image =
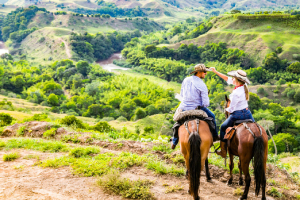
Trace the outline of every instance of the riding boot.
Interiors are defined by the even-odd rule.
[[[220,142],[221,150],[222,151],[216,151],[216,154],[222,156],[220,157],[226,158],[227,154],[227,143],[222,141]]]

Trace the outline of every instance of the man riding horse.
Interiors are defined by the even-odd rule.
[[[178,109],[185,111],[199,109],[199,108],[209,115],[207,116],[213,118],[214,125],[215,127],[213,133],[213,141],[215,141],[219,140],[219,138],[216,124],[215,119],[215,115],[208,109],[209,103],[208,90],[206,85],[202,79],[204,79],[208,71],[212,71],[211,69],[207,68],[206,68],[204,64],[198,64],[190,74],[194,75],[186,78],[185,78],[182,84],[180,95],[181,97],[181,104],[180,104]],[[171,148],[174,149],[178,143],[179,139],[178,138],[178,132],[179,126],[174,126],[173,131],[173,143]]]

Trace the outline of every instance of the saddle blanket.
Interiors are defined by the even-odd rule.
[[[202,118],[206,118],[208,117],[207,113],[202,110],[195,110],[181,111],[183,110],[178,108],[175,113],[173,117],[173,120],[178,122],[179,121],[189,116],[194,116]]]

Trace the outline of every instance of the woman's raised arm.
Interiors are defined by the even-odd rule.
[[[228,78],[229,77],[225,75],[217,71],[216,71],[215,67],[211,67],[210,69],[221,78],[227,82]]]

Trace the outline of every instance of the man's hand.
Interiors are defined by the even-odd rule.
[[[215,67],[210,67],[211,70],[215,73],[216,73],[216,71]]]

